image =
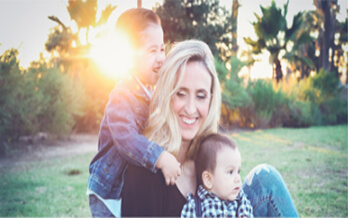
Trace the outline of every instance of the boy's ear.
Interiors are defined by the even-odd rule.
[[[211,173],[207,171],[204,171],[202,174],[202,179],[204,187],[208,190],[212,189],[213,188],[212,177]]]

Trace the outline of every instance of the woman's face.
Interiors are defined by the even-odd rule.
[[[212,80],[211,76],[207,70],[203,63],[196,61],[192,61],[187,64],[182,81],[179,85],[178,91],[173,95],[172,100],[172,107],[180,128],[183,142],[188,142],[192,140],[196,135],[198,131],[204,122],[208,114],[211,97],[211,92]]]

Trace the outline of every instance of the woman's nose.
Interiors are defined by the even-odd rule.
[[[189,97],[187,103],[186,101],[185,109],[187,114],[190,115],[194,114],[195,113],[197,108],[196,107],[195,100],[191,97]]]

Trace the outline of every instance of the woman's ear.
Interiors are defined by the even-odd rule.
[[[207,171],[204,171],[202,174],[202,180],[204,187],[208,190],[212,189],[213,187],[212,178],[213,180],[211,173]]]

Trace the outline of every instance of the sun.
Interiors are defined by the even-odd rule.
[[[111,79],[117,80],[129,74],[129,72],[133,66],[135,50],[128,39],[125,34],[120,31],[114,30],[107,31],[102,31],[98,33],[96,37],[95,36],[91,43],[91,48],[89,53],[89,57],[96,62],[100,69],[102,73]]]

